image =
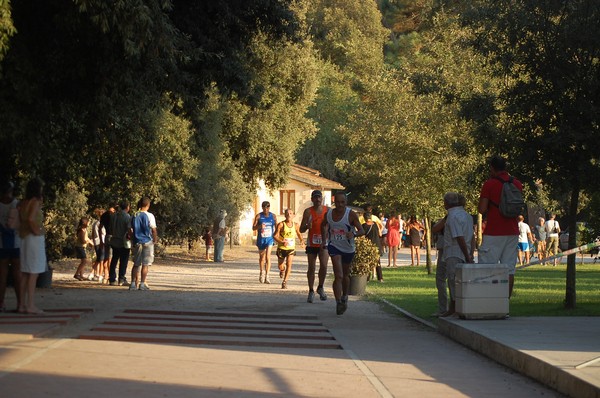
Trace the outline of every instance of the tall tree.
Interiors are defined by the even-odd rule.
[[[323,72],[316,100],[309,114],[316,124],[318,131],[316,135],[305,142],[298,152],[297,158],[300,163],[321,170],[326,177],[347,182],[335,164],[337,159],[345,159],[349,156],[348,145],[337,129],[355,112],[368,81],[378,76],[383,66],[383,46],[389,35],[389,31],[382,26],[380,13],[375,2],[368,0],[308,0],[307,5],[307,34],[314,44],[322,63]]]

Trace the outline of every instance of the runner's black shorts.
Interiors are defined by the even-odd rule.
[[[319,246],[307,246],[306,249],[306,254],[319,254],[320,252],[321,247]]]
[[[279,259],[283,259],[288,257],[289,256],[295,255],[295,250],[293,249],[285,250],[287,249],[280,249],[278,248],[276,252],[276,254]]]

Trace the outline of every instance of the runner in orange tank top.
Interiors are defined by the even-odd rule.
[[[321,191],[316,190],[311,193],[311,200],[314,206],[305,209],[300,226],[300,233],[308,231],[306,251],[308,262],[308,268],[307,275],[309,291],[307,301],[308,303],[312,303],[314,299],[314,287],[316,264],[317,256],[319,259],[319,267],[318,278],[319,280],[317,290],[321,300],[326,300],[327,296],[324,291],[324,284],[327,272],[327,265],[329,257],[327,250],[322,246],[321,224],[329,208],[322,204],[323,200]]]

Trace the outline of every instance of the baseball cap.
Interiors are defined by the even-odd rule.
[[[313,192],[312,190],[311,197],[319,196],[321,197],[323,196],[321,191],[319,190],[314,190]]]

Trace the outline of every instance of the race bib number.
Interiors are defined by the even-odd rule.
[[[265,238],[269,238],[272,237],[272,227],[269,225],[263,224],[263,225],[261,233],[261,237]]]
[[[318,244],[318,245],[322,244],[322,238],[321,234],[313,234],[312,237],[312,243],[314,244]]]
[[[288,247],[294,247],[295,245],[295,239],[293,238],[285,238],[284,241],[285,246]]]
[[[346,231],[343,229],[332,229],[331,233],[332,237],[332,240],[337,241],[347,239],[346,235]]]

